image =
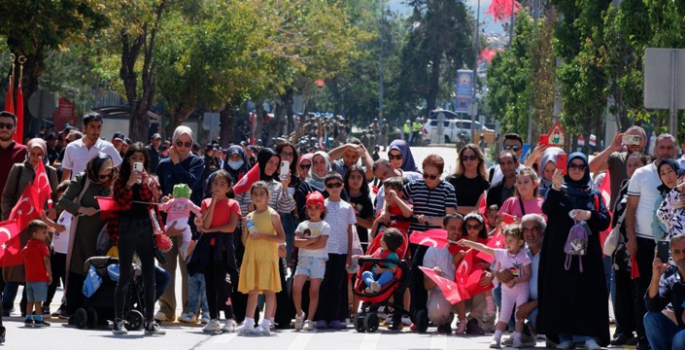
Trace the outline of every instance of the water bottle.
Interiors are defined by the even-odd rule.
[[[253,221],[251,220],[249,220],[247,224],[247,228],[250,235],[251,234],[257,233],[257,229]]]

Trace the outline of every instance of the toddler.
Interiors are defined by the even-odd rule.
[[[22,251],[25,269],[26,293],[27,299],[25,324],[27,327],[40,326],[51,326],[43,319],[42,312],[42,302],[47,300],[48,285],[52,283],[52,272],[50,261],[50,253],[47,245],[48,235],[47,233],[48,225],[40,220],[33,220],[28,225],[26,229],[30,238],[27,244]],[[32,314],[35,310],[35,316]]]
[[[173,198],[164,203],[159,206],[159,210],[168,212],[165,229],[168,230],[176,223],[176,228],[183,230],[182,246],[178,248],[182,258],[186,260],[188,247],[190,244],[192,237],[192,233],[188,224],[190,213],[192,212],[199,216],[201,212],[200,208],[197,206],[189,199],[192,193],[192,191],[187,184],[176,184],[173,189]]]
[[[400,231],[394,228],[388,228],[383,233],[381,239],[381,247],[376,250],[373,255],[360,256],[356,256],[352,258],[370,259],[386,259],[391,261],[377,263],[368,271],[362,272],[362,278],[367,287],[365,293],[369,294],[378,292],[387,284],[391,282],[397,269],[397,265],[400,259],[396,252],[397,249],[401,247],[404,241],[404,237]]]

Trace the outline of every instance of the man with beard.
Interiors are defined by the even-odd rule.
[[[118,151],[110,142],[100,139],[100,135],[103,122],[102,115],[92,112],[83,117],[84,129],[85,136],[68,144],[65,150],[65,155],[62,164],[63,172],[62,177],[62,181],[69,180],[77,174],[85,170],[87,163],[101,152],[110,155],[115,167],[119,167],[122,161],[122,159]]]
[[[4,187],[6,184],[9,173],[12,167],[16,163],[21,163],[26,159],[27,151],[25,145],[17,144],[13,139],[14,134],[16,131],[16,124],[17,120],[15,115],[6,111],[0,112],[0,184]]]
[[[358,138],[349,138],[347,143],[328,152],[328,154],[331,160],[331,166],[332,170],[338,172],[341,176],[345,177],[346,171],[352,166],[357,164],[361,157],[363,160],[362,168],[365,172],[367,182],[373,178],[372,166],[373,162],[371,156]],[[342,159],[337,159],[341,157],[342,155]]]
[[[519,165],[517,154],[510,150],[506,150],[501,152],[498,159],[499,167],[504,177],[497,183],[493,184],[487,194],[486,200],[488,208],[489,207],[496,204],[500,209],[505,200],[515,195],[515,190],[517,170]]]
[[[657,255],[653,261],[651,282],[644,298],[648,312],[644,315],[644,324],[646,335],[653,350],[685,349],[685,323],[683,319],[685,296],[685,285],[682,281],[685,277],[685,235],[680,235],[672,238],[670,242],[670,254],[677,267],[672,267],[666,262],[662,262]],[[669,302],[672,306],[676,319],[676,324],[662,312]]]

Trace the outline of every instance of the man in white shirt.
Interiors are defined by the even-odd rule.
[[[421,179],[423,179],[422,175],[419,173],[395,168],[387,159],[379,159],[373,163],[372,169],[373,171],[373,176],[381,180],[381,182],[386,180],[392,177],[401,177],[410,182]],[[379,190],[376,196],[376,213],[382,209],[384,204],[384,187],[381,183]]]
[[[654,162],[636,170],[630,181],[628,189],[628,198],[625,218],[626,232],[628,240],[626,247],[630,254],[636,256],[640,277],[635,280],[635,295],[640,296],[644,295],[649,285],[652,275],[652,262],[654,258],[655,244],[654,237],[652,233],[651,225],[656,201],[661,197],[657,188],[662,184],[657,169],[658,164],[663,160],[669,158],[674,159],[677,155],[676,140],[671,134],[661,134],[656,141],[654,149]],[[648,349],[648,344],[643,323],[637,321],[638,349]],[[636,298],[635,308],[636,314],[641,317],[647,312],[643,298]]]
[[[113,161],[115,167],[118,167],[122,161],[120,154],[110,142],[100,139],[100,135],[103,122],[102,115],[92,112],[83,117],[84,129],[84,136],[80,139],[70,143],[66,148],[62,166],[63,170],[62,181],[71,179],[77,174],[85,170],[87,163],[101,152],[110,155]]]
[[[521,136],[515,133],[505,134],[502,145],[502,150],[509,150],[515,153],[519,161],[523,152],[523,140]],[[495,184],[501,181],[504,177],[499,165],[494,165],[489,171],[489,181],[491,184]],[[520,169],[526,166],[524,163],[519,162],[519,165],[516,172],[517,174]]]

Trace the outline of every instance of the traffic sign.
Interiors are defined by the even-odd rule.
[[[549,139],[548,143],[551,146],[563,147],[565,138],[565,134],[563,129],[559,121],[556,121],[552,127],[548,135]]]

